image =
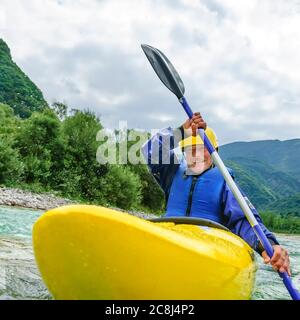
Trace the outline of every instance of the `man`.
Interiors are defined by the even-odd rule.
[[[205,218],[222,224],[242,238],[255,250],[262,256],[266,264],[270,263],[275,270],[286,271],[291,276],[288,252],[280,246],[275,236],[264,226],[258,213],[245,196],[245,198],[255,216],[272,245],[274,250],[274,255],[270,258],[264,250],[236,200],[226,183],[218,168],[214,166],[211,157],[202,140],[196,133],[199,128],[205,129],[207,135],[214,146],[218,150],[217,138],[213,130],[207,126],[199,113],[195,113],[192,118],[187,120],[180,128],[174,130],[170,128],[162,129],[143,146],[142,151],[152,174],[163,190],[167,199],[166,216],[187,216]],[[178,153],[177,144],[181,147],[182,153]],[[234,177],[233,172],[229,169],[230,174]]]

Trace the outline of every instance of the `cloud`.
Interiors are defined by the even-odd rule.
[[[299,137],[300,107],[300,74],[298,66],[300,42],[300,1],[268,0],[261,1],[247,0],[243,1],[227,0],[178,0],[174,1],[142,0],[73,0],[29,0],[25,2],[17,0],[2,0],[0,7],[0,35],[8,42],[15,60],[42,90],[50,103],[56,100],[63,101],[75,108],[90,108],[100,116],[105,126],[118,127],[118,120],[126,120],[130,127],[150,129],[170,126],[177,127],[187,118],[175,98],[161,83],[151,68],[140,47],[140,43],[148,43],[161,49],[171,60],[184,80],[187,98],[194,110],[200,111],[208,123],[217,132],[221,143],[241,140],[264,139],[287,139]]]

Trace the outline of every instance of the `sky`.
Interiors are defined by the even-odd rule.
[[[39,87],[50,104],[56,101],[66,103],[70,108],[89,109],[95,112],[106,128],[119,128],[119,121],[127,121],[128,127],[147,130],[179,126],[186,120],[186,116],[175,96],[162,85],[142,52],[140,44],[145,43],[158,48],[166,54],[178,71],[185,85],[187,99],[192,109],[200,112],[207,123],[217,133],[220,144],[241,141],[300,138],[300,0],[152,0],[0,0],[0,35],[9,45],[14,60]]]

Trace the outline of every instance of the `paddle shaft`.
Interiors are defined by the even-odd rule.
[[[222,160],[207,136],[203,129],[199,129],[199,133],[203,141],[205,146],[209,152],[215,165],[218,167],[226,182],[236,199],[250,224],[265,250],[270,258],[273,256],[274,251],[272,246],[262,229],[249,206],[237,186],[227,169]],[[278,272],[282,280],[293,300],[300,300],[300,294],[297,290],[293,284],[291,279],[287,273],[288,272]],[[193,113],[185,97],[179,98],[179,100],[189,118],[192,119]]]

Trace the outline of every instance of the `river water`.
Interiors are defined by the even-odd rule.
[[[23,299],[52,299],[50,295],[42,281],[35,263],[33,253],[31,242],[31,232],[33,223],[43,212],[24,209],[0,206],[0,300]],[[278,275],[273,271],[271,267],[263,264],[260,257],[256,255],[259,268],[256,274],[256,282],[253,294],[253,299],[289,299],[289,296]],[[281,234],[277,236],[282,245],[288,249],[291,259],[294,283],[300,290],[300,236],[288,235]]]

